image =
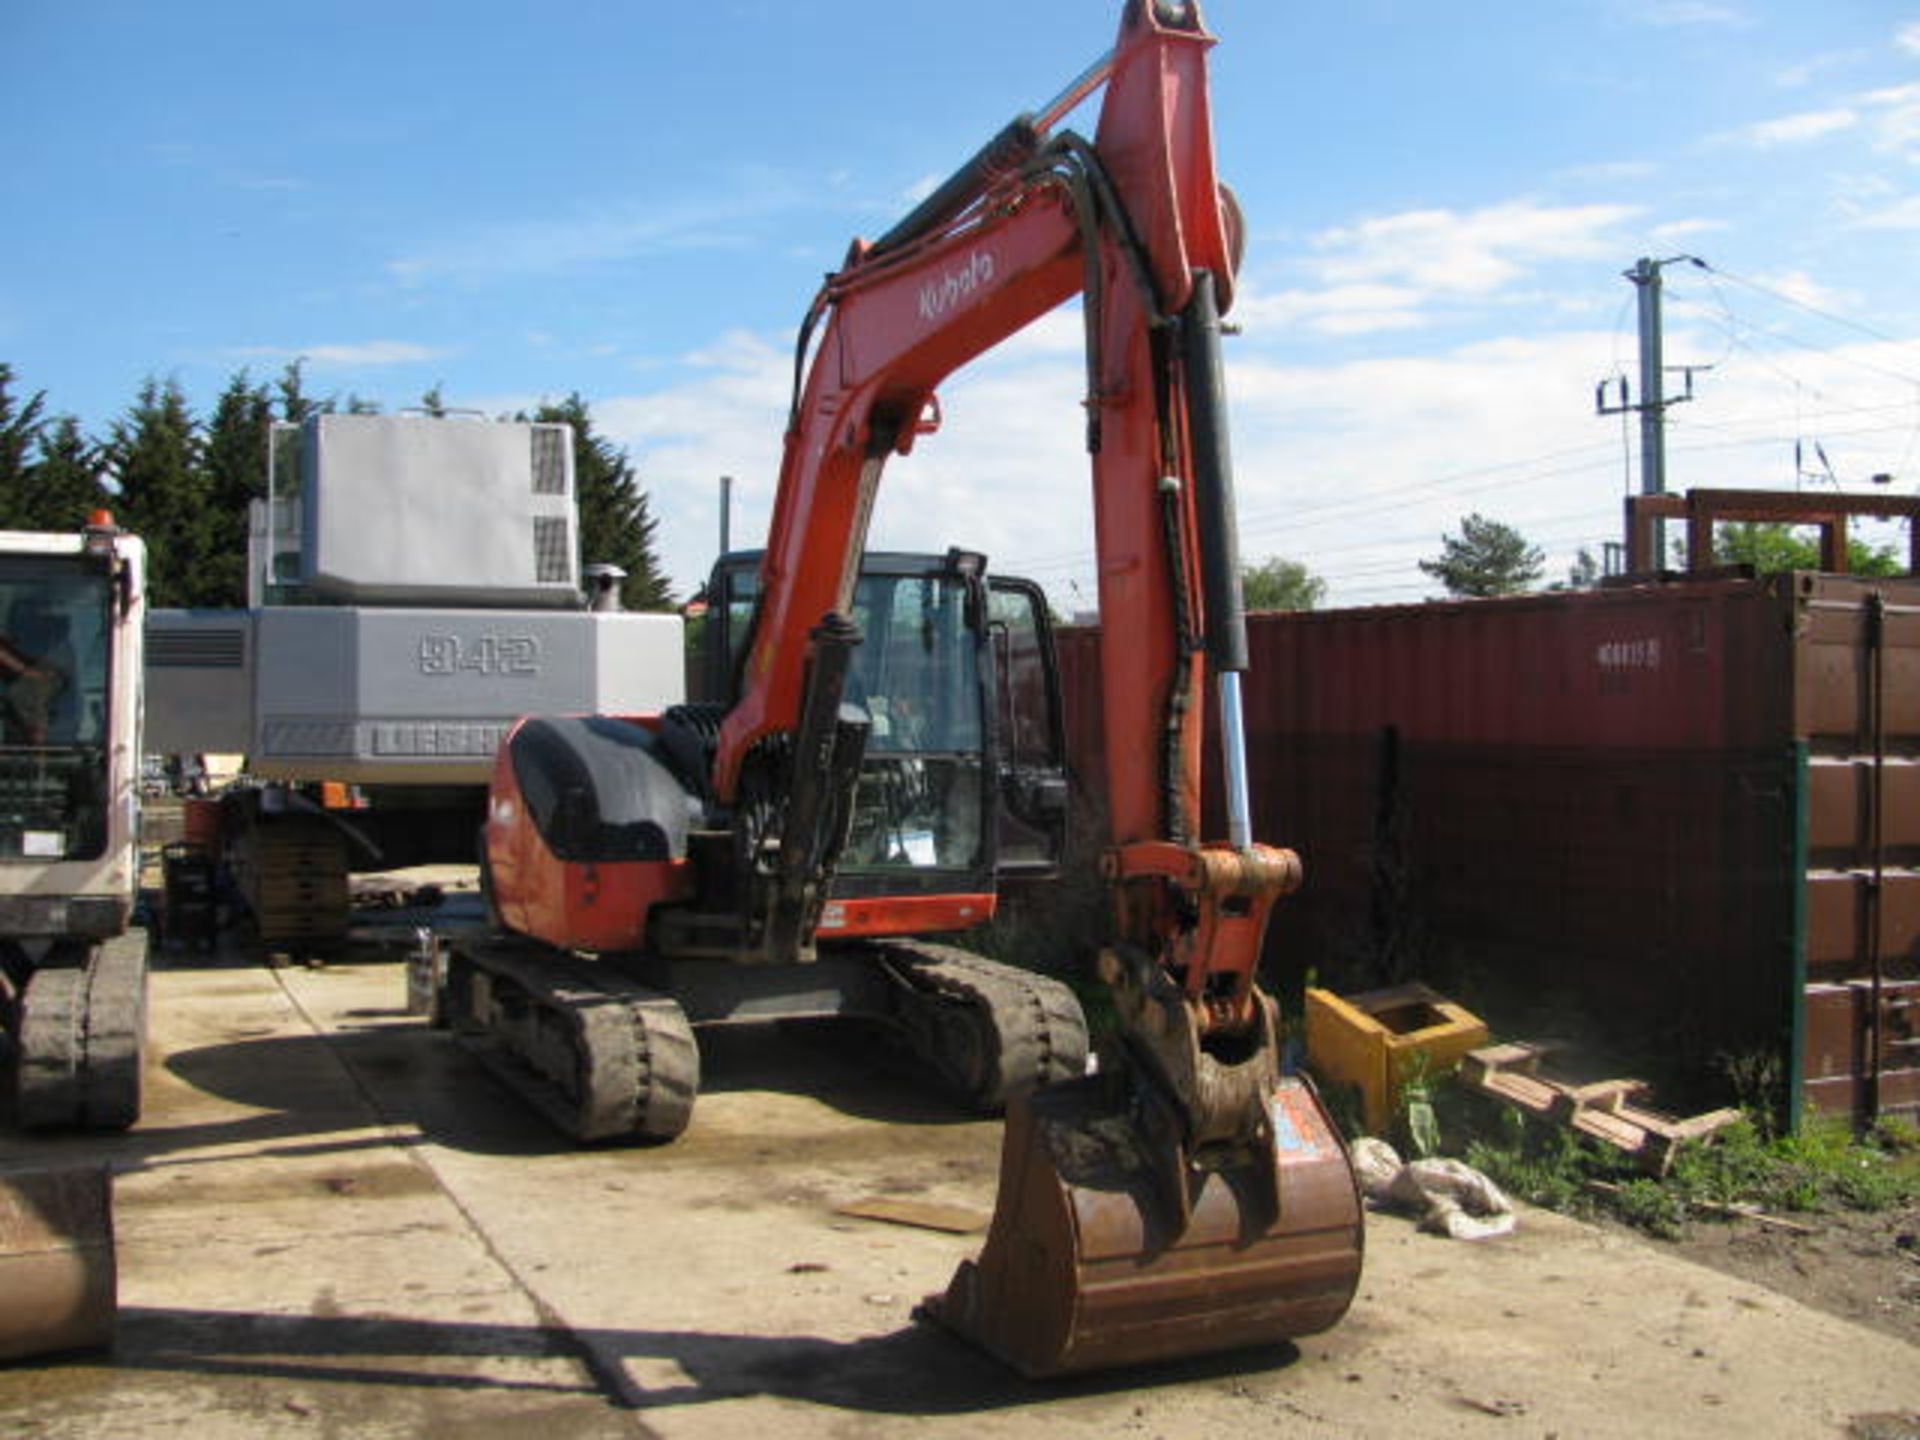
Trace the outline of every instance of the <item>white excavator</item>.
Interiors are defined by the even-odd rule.
[[[140,1114],[147,955],[146,935],[132,925],[139,882],[139,784],[141,759],[144,598],[144,545],[101,512],[75,533],[0,532],[0,1002],[13,1121],[24,1129],[125,1129]]]

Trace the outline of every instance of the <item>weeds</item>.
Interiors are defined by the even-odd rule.
[[[1677,1239],[1682,1235],[1688,1212],[1687,1203],[1668,1185],[1649,1177],[1638,1177],[1621,1183],[1610,1195],[1614,1209],[1623,1221],[1660,1238]]]
[[[1843,1210],[1880,1211],[1920,1201],[1920,1131],[1900,1121],[1885,1121],[1864,1136],[1856,1136],[1842,1118],[1816,1116],[1794,1134],[1771,1136],[1760,1111],[1721,1131],[1712,1140],[1681,1147],[1665,1177],[1642,1175],[1630,1160],[1557,1126],[1531,1120],[1508,1107],[1467,1106],[1456,1102],[1447,1106],[1451,1144],[1456,1150],[1464,1127],[1466,1159],[1515,1196],[1545,1208],[1584,1214],[1604,1209],[1617,1218],[1657,1236],[1674,1238],[1688,1220],[1724,1218],[1746,1208],[1774,1214],[1807,1214]]]
[[[1477,1138],[1468,1143],[1466,1160],[1514,1197],[1543,1208],[1578,1213],[1591,1209],[1591,1195],[1585,1183],[1609,1162],[1570,1133],[1555,1128],[1527,1126],[1528,1133],[1518,1145]]]
[[[1409,1158],[1430,1158],[1440,1155],[1442,1142],[1434,1098],[1441,1078],[1434,1073],[1427,1054],[1417,1051],[1407,1057],[1396,1095],[1394,1109],[1397,1137]]]

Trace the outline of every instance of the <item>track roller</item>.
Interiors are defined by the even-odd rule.
[[[520,942],[495,939],[456,945],[448,954],[445,1001],[447,1021],[461,1039],[502,1079],[576,1142],[669,1140],[687,1128],[699,1083],[699,1053],[686,1014],[672,997],[636,984],[609,965],[574,958]]]

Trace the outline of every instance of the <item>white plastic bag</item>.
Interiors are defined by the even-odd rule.
[[[1458,1239],[1481,1239],[1510,1233],[1518,1223],[1511,1202],[1488,1177],[1459,1161],[1433,1158],[1404,1164],[1389,1143],[1365,1136],[1349,1147],[1364,1194],[1381,1205],[1416,1213],[1422,1230]]]

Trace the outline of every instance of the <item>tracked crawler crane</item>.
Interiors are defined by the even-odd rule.
[[[1345,1150],[1308,1083],[1281,1072],[1275,1007],[1254,976],[1270,907],[1301,878],[1298,857],[1252,839],[1238,692],[1245,656],[1220,354],[1220,315],[1231,303],[1240,224],[1215,174],[1199,5],[1127,0],[1115,49],[1038,115],[1022,116],[879,241],[856,242],[804,322],[779,487],[734,690],[722,709],[522,723],[498,755],[485,837],[490,890],[511,939],[454,954],[449,989],[457,1024],[488,1037],[562,1111],[639,1133],[670,1134],[685,1123],[698,1077],[686,1013],[725,991],[780,1004],[809,973],[848,993],[860,974],[883,975],[932,1048],[971,1055],[1009,1109],[998,1206],[986,1249],[930,1308],[937,1318],[1035,1376],[1276,1341],[1332,1325],[1349,1305],[1360,1267],[1360,1201]],[[1071,1079],[1079,1022],[1042,983],[977,972],[965,957],[917,937],[960,927],[959,909],[991,909],[992,894],[943,894],[944,867],[928,864],[917,889],[852,886],[878,759],[902,782],[938,757],[949,788],[1015,789],[994,729],[926,756],[899,753],[903,708],[872,684],[884,661],[862,647],[864,534],[885,463],[937,429],[936,384],[1072,296],[1081,297],[1087,334],[1086,430],[1096,514],[1111,819],[1102,868],[1112,901],[1107,935],[1089,938],[1120,1023],[1097,1077]],[[1212,690],[1221,710],[1229,822],[1224,842],[1199,838],[1203,716]],[[953,617],[984,614],[977,564],[955,557]],[[1066,114],[1105,85],[1093,140],[1057,128]],[[899,853],[938,853],[940,829],[928,824]],[[1030,817],[1046,810],[1044,784],[1028,796]]]

